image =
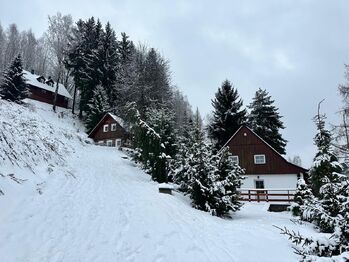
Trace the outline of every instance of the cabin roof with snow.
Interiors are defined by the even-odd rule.
[[[92,137],[94,137],[95,133],[101,128],[107,118],[111,118],[112,119],[119,124],[120,127],[126,131],[126,125],[124,121],[124,120],[117,116],[111,113],[106,113],[92,130],[89,134],[88,136],[91,138]]]
[[[44,76],[37,75],[28,71],[24,70],[23,71],[24,75],[27,84],[34,86],[38,88],[42,89],[55,93],[56,87],[55,83],[50,77],[46,80]],[[64,85],[59,83],[58,94],[67,98],[72,99],[72,97],[71,96],[67,90]]]
[[[268,143],[247,126],[241,126],[226,143],[223,147],[229,147],[229,150],[242,168],[245,168],[247,174],[295,174],[306,173],[308,170],[289,162]]]

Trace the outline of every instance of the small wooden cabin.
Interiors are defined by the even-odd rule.
[[[35,100],[50,104],[53,104],[54,100],[55,92],[56,88],[56,84],[51,77],[45,78],[44,76],[36,75],[34,71],[30,72],[23,70],[25,79],[30,91],[30,95],[29,98]],[[58,107],[68,108],[68,103],[72,98],[67,90],[64,85],[60,84],[58,86],[58,90],[56,104]]]
[[[302,177],[306,174],[307,170],[289,162],[280,154],[252,130],[246,126],[241,126],[237,131],[227,142],[224,147],[228,146],[234,161],[235,162],[245,169],[246,178],[243,182],[242,189],[246,188],[251,189],[296,189],[298,178]]]
[[[93,139],[96,144],[104,146],[117,147],[124,146],[128,139],[128,134],[127,129],[123,120],[115,115],[110,113],[106,113],[99,122],[93,129],[90,133],[88,137]]]

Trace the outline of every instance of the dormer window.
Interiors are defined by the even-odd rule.
[[[37,79],[37,81],[41,83],[45,83],[45,78],[43,76],[39,76]]]
[[[254,163],[257,164],[265,164],[266,162],[266,158],[264,154],[257,154],[259,155],[254,155]]]
[[[109,125],[107,124],[106,123],[103,127],[103,132],[108,132],[109,130]]]

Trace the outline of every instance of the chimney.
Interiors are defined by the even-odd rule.
[[[31,74],[35,74],[35,70],[33,69],[31,69]]]

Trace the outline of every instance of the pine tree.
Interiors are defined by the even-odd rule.
[[[281,154],[285,154],[286,153],[285,149],[287,141],[283,139],[280,133],[280,129],[284,129],[284,125],[278,112],[278,108],[274,107],[274,100],[271,99],[271,97],[266,90],[258,89],[253,99],[252,103],[248,106],[251,111],[248,117],[248,124],[252,129],[256,133],[262,138],[278,152]]]
[[[134,159],[142,164],[145,171],[151,175],[153,180],[162,183],[168,181],[169,163],[170,159],[176,154],[175,137],[173,122],[173,115],[169,112],[165,110],[158,110],[152,109],[146,113],[148,120],[147,122],[142,119],[140,114],[134,105],[129,109],[133,119],[132,133],[135,150]]]
[[[293,202],[290,208],[291,211],[294,216],[301,216],[301,219],[305,220],[302,214],[305,206],[309,204],[314,198],[313,194],[311,190],[307,185],[304,179],[298,179],[296,192],[294,196],[294,204]]]
[[[311,180],[318,196],[314,198],[303,182],[299,183],[297,194],[295,198],[296,203],[293,206],[293,211],[300,215],[301,220],[307,221],[313,223],[323,233],[332,233],[329,237],[324,234],[320,240],[314,237],[305,237],[298,233],[289,231],[287,228],[281,229],[283,234],[287,235],[291,241],[297,245],[296,252],[301,255],[304,261],[314,261],[319,257],[331,257],[334,261],[336,256],[345,258],[349,256],[349,178],[345,175],[341,173],[342,169],[340,164],[337,161],[336,155],[332,152],[331,143],[331,133],[325,129],[325,116],[320,114],[320,101],[318,109],[318,113],[315,119],[318,131],[315,137],[315,141],[318,149],[311,172]],[[347,252],[347,256],[343,255]]]
[[[118,48],[118,44],[114,30],[111,27],[110,23],[108,22],[105,27],[105,32],[101,39],[101,44],[98,50],[98,58],[101,63],[101,83],[107,93],[110,107],[116,107],[117,92],[115,88],[116,79],[116,75],[118,67],[119,61]]]
[[[326,177],[331,181],[333,181],[333,174],[342,172],[342,168],[338,161],[336,156],[333,151],[331,143],[331,134],[325,127],[325,115],[320,115],[320,112],[314,119],[318,132],[314,139],[315,144],[317,147],[318,151],[314,159],[313,167],[310,170],[310,176],[313,192],[315,196],[320,196],[320,188],[327,182]]]
[[[3,78],[1,82],[0,91],[0,97],[6,100],[12,101],[17,103],[21,103],[24,98],[28,97],[29,91],[23,75],[23,71],[21,57],[19,54],[13,61],[11,65],[5,70],[3,74]]]
[[[86,120],[86,126],[88,130],[92,130],[101,119],[104,115],[108,111],[109,107],[107,95],[104,89],[100,84],[99,86],[97,86],[93,93],[93,97],[89,103],[88,104],[88,116]]]
[[[229,211],[238,211],[242,205],[240,201],[239,203],[240,194],[238,189],[241,187],[244,171],[241,167],[234,163],[231,158],[231,155],[228,148],[224,148],[216,157],[216,167],[214,189],[216,192],[216,200],[215,215],[219,216],[223,216],[227,215]]]
[[[219,150],[238,129],[241,125],[245,123],[246,119],[246,110],[242,109],[243,101],[239,96],[237,91],[228,80],[225,80],[220,87],[215,95],[215,97],[212,101],[212,105],[214,109],[212,122],[209,124],[208,129],[209,137],[213,140],[215,144],[215,148]]]
[[[213,190],[215,178],[215,170],[213,165],[211,165],[211,159],[210,148],[206,145],[204,141],[200,141],[199,143],[195,143],[193,147],[193,153],[192,157],[195,164],[189,169],[190,179],[189,183],[190,183],[188,191],[192,200],[192,206],[197,209],[205,211],[215,215],[215,206],[212,205],[215,203],[215,196]]]

